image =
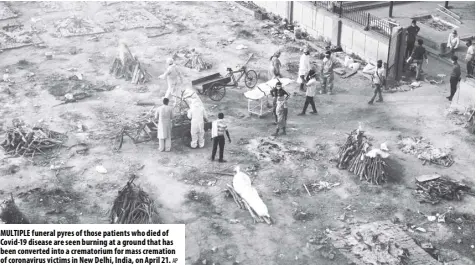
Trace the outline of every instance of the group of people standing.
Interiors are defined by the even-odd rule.
[[[159,141],[159,151],[171,152],[172,131],[174,116],[174,108],[169,105],[170,97],[174,97],[174,107],[177,103],[177,99],[181,90],[179,87],[183,82],[182,74],[178,69],[172,58],[166,59],[167,67],[166,71],[158,78],[167,80],[167,91],[163,100],[163,105],[157,108],[155,115],[155,121],[157,121],[157,137]],[[191,119],[191,127],[190,129],[191,139],[190,148],[203,148],[205,145],[205,124],[208,120],[208,116],[202,104],[197,101],[193,101],[187,113],[187,118]],[[231,140],[224,117],[224,113],[218,113],[218,119],[212,122],[212,136],[213,146],[211,160],[214,161],[219,146],[219,162],[226,162],[223,157],[225,142],[225,134],[231,144]]]

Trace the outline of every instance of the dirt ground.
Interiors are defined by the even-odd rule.
[[[271,115],[261,118],[248,116],[244,85],[227,89],[225,98],[218,103],[201,96],[209,114],[214,120],[219,112],[224,112],[233,142],[225,146],[225,158],[229,163],[211,163],[210,133],[206,135],[205,149],[193,150],[174,140],[172,153],[159,153],[156,141],[134,145],[128,137],[119,153],[113,150],[113,138],[125,123],[136,121],[139,115],[150,108],[135,105],[138,100],[152,100],[158,104],[165,93],[166,82],[157,78],[165,69],[165,60],[177,50],[196,48],[203,56],[203,60],[214,64],[212,69],[201,72],[182,67],[186,87],[191,87],[191,80],[243,63],[252,51],[255,55],[248,65],[250,69],[266,71],[270,56],[278,49],[283,49],[282,64],[299,62],[299,45],[276,40],[261,27],[265,24],[229,2],[139,2],[131,3],[71,2],[46,5],[42,2],[10,2],[11,8],[20,14],[16,20],[28,27],[33,26],[46,47],[28,47],[3,51],[0,55],[0,69],[4,74],[7,69],[14,84],[0,82],[0,131],[1,135],[14,118],[20,118],[29,124],[44,123],[51,129],[68,134],[67,146],[87,142],[90,151],[78,153],[73,149],[62,148],[51,156],[32,159],[7,157],[0,151],[1,168],[13,168],[0,176],[0,193],[4,200],[13,194],[20,209],[35,223],[109,223],[108,214],[118,190],[127,182],[130,172],[136,172],[140,177],[137,181],[159,204],[160,219],[167,223],[186,223],[186,264],[348,264],[352,264],[325,240],[319,247],[311,242],[316,238],[325,238],[324,232],[367,222],[398,219],[403,224],[412,224],[424,228],[426,232],[408,232],[417,242],[430,242],[448,264],[474,264],[474,197],[467,195],[460,201],[445,201],[437,205],[419,204],[412,194],[415,188],[414,178],[420,175],[438,173],[474,186],[474,137],[461,125],[455,124],[447,114],[449,81],[439,86],[426,84],[412,91],[384,95],[384,103],[367,106],[372,90],[367,79],[358,74],[348,79],[335,78],[335,95],[320,95],[315,98],[319,115],[297,116],[306,100],[295,83],[285,88],[293,94],[289,101],[288,135],[268,139],[275,129]],[[390,150],[391,178],[386,185],[376,186],[361,182],[346,171],[337,169],[332,159],[350,131],[360,125],[377,145],[386,141]],[[224,190],[233,177],[207,174],[214,171],[231,171],[236,164],[248,170],[275,223],[271,226],[264,224],[254,224],[248,212],[238,209],[232,199],[225,197]],[[134,85],[110,75],[109,69],[115,57],[119,40],[124,40],[154,78],[146,85]],[[455,162],[450,168],[423,164],[417,157],[405,154],[396,146],[400,136],[423,136],[437,147],[452,151]],[[79,102],[53,107],[66,88],[53,84],[56,76],[72,76],[71,68],[76,68],[83,78],[96,86],[114,86],[110,91],[94,92],[93,96]],[[53,23],[73,15],[94,20],[106,32],[98,35],[98,41],[91,40],[91,36],[59,37]],[[122,30],[124,23],[109,15],[119,8],[146,9],[161,22],[159,28]],[[301,148],[297,151],[262,157],[256,156],[253,147],[260,139],[280,142],[286,149]],[[313,191],[311,198],[301,184],[320,182],[341,183],[329,190]],[[446,212],[452,209],[446,223],[428,222],[426,216]],[[51,163],[62,163],[73,168],[60,171],[57,175],[49,169]],[[168,30],[174,33],[148,39],[147,34]],[[95,168],[100,164],[109,172],[100,175]],[[225,46],[216,43],[234,37],[234,42]],[[297,74],[284,71],[284,76],[295,79]],[[234,48],[240,44],[248,46],[244,51]],[[44,56],[48,51],[54,55],[50,61]],[[78,122],[86,129],[78,132]],[[339,219],[345,212],[349,218]],[[11,19],[0,24],[13,23]]]

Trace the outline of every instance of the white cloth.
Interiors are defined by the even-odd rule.
[[[191,147],[196,149],[197,145],[197,143],[200,148],[204,147],[204,121],[207,117],[205,111],[205,110],[202,105],[197,104],[193,104],[195,105],[192,105],[187,114],[188,118],[192,119],[191,120],[191,138],[192,136]]]
[[[317,84],[318,84],[315,78],[313,78],[309,80],[306,85],[306,96],[310,97],[314,97],[316,93],[316,88]]]
[[[164,139],[171,138],[172,125],[173,115],[173,108],[167,105],[163,105],[158,108],[157,109],[155,115],[155,119],[158,120],[157,129],[157,138],[160,139]]]
[[[218,136],[218,121],[216,120],[217,121],[213,121],[212,124],[212,130],[211,135],[212,133],[212,138],[214,138]]]
[[[385,79],[385,71],[382,66],[381,68],[376,69],[373,75],[373,82],[374,84],[383,85],[383,83]]]
[[[453,36],[453,35],[451,32],[448,38],[447,47],[450,48],[454,48],[456,49],[459,45],[459,36],[457,35],[458,36]]]
[[[304,75],[305,76],[308,74],[311,69],[310,60],[310,56],[308,55],[302,54],[300,58],[300,61],[298,75],[298,81],[300,84],[300,76]]]
[[[474,60],[475,52],[475,47],[473,43],[469,48],[468,46],[468,48],[465,60],[468,61],[472,60],[473,58]]]

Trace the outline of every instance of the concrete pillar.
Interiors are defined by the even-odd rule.
[[[333,19],[332,28],[333,26],[332,32],[332,36],[331,43],[334,45],[340,45],[340,41],[342,28],[342,24],[341,20],[337,20],[337,21]]]
[[[389,17],[392,18],[393,16],[393,8],[394,2],[392,1],[390,1],[389,12]]]

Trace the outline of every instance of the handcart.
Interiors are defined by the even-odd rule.
[[[254,114],[261,118],[264,115],[273,111],[273,106],[269,103],[269,99],[271,90],[275,87],[277,82],[280,81],[282,84],[283,88],[293,82],[290,78],[280,78],[278,79],[271,79],[270,81],[258,85],[253,89],[244,93],[244,95],[248,100],[248,111],[250,114]]]
[[[249,61],[253,56],[253,54],[251,54],[245,64],[237,70],[232,70],[231,68],[227,68],[227,73],[224,77],[219,73],[217,73],[197,79],[192,81],[192,86],[196,87],[199,94],[206,94],[214,101],[219,101],[225,96],[226,92],[226,87],[238,87],[238,83],[243,76],[245,84],[248,88],[253,88],[257,83],[258,78],[257,73],[253,70],[247,70],[246,66]],[[239,74],[239,76],[235,78],[235,74]]]

